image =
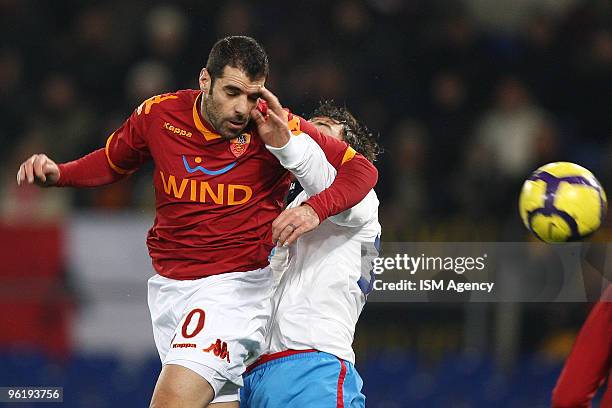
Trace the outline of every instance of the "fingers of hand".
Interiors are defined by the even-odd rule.
[[[50,161],[46,155],[42,154],[35,154],[21,164],[17,174],[17,183],[20,185],[27,181],[28,184],[32,184],[35,182],[46,183],[47,178],[47,174],[49,174],[55,170],[54,164]]]
[[[47,163],[47,157],[44,155],[36,155],[36,156],[33,162],[33,170],[35,178],[35,179],[40,181],[43,183],[47,182],[46,181],[46,175],[44,171],[45,164]]]
[[[282,107],[277,97],[271,92],[266,88],[262,86],[260,89],[261,93],[261,97],[267,102],[268,106],[268,115],[272,111],[278,116],[282,116]]]
[[[279,239],[280,235],[283,230],[289,223],[288,218],[291,214],[290,210],[285,210],[273,221],[272,226],[272,239],[273,243],[277,243]]]
[[[291,245],[293,243],[302,235],[316,228],[319,223],[318,215],[308,206],[301,206],[295,208],[289,209],[282,212],[273,223],[273,242],[283,246]]]
[[[23,164],[26,178],[29,184],[31,184],[34,182],[33,163],[36,156],[37,155],[35,155],[31,157]]]
[[[308,232],[313,228],[309,228],[305,225],[303,225],[299,227],[295,229],[294,229],[287,239],[284,241],[283,246],[287,246],[293,244],[299,237],[307,232]]]
[[[261,112],[256,108],[253,108],[250,113],[251,117],[255,122],[258,125],[263,124],[265,121],[265,119]]]
[[[17,181],[18,185],[22,185],[21,184],[25,179],[25,177],[24,164],[22,163],[19,168],[17,175]]]
[[[256,107],[259,112],[265,117],[267,114],[268,109],[267,102],[263,99],[259,98]]]
[[[288,109],[287,108],[283,108],[282,111],[282,118],[286,121],[288,122],[289,118],[289,113],[290,113]]]
[[[294,225],[295,224],[290,223],[285,226],[281,232],[278,240],[278,244],[282,246],[287,246],[288,244],[287,240],[291,237],[291,235],[299,228]]]
[[[251,110],[250,115],[258,128],[259,134],[262,137],[282,138],[282,140],[270,139],[264,139],[265,142],[273,145],[278,144],[282,145],[287,142],[285,133],[289,133],[287,122],[287,113],[281,108],[276,97],[264,88],[262,86],[262,99],[268,101],[270,100],[265,98],[272,98],[276,99],[276,104],[280,108],[274,110],[270,108],[267,109],[267,114],[263,115],[261,111],[256,107]],[[275,104],[272,102],[267,102],[269,107]]]
[[[274,111],[270,111],[268,116],[269,118],[273,123],[275,127],[284,130],[286,129],[288,132],[288,127],[287,120],[280,116],[275,112]]]

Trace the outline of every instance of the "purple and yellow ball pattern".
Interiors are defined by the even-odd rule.
[[[583,167],[570,162],[554,162],[538,168],[523,185],[519,200],[519,212],[525,226],[542,241],[549,242],[558,242],[575,241],[585,238],[597,230],[604,220],[607,210],[607,201],[605,193],[601,185],[592,173]]]

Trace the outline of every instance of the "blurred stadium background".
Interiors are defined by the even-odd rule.
[[[197,76],[215,39],[231,34],[249,34],[261,41],[272,59],[269,86],[292,111],[307,115],[323,97],[345,104],[377,133],[386,152],[378,160],[383,241],[522,241],[529,239],[516,214],[517,195],[522,179],[540,164],[563,159],[591,168],[608,191],[612,191],[612,113],[612,4],[607,0],[424,0],[310,1],[305,3],[228,1],[65,1],[0,0],[0,218],[0,386],[35,385],[64,386],[64,407],[147,406],[159,370],[146,303],[146,280],[152,273],[145,246],[145,234],[152,221],[154,207],[149,168],[118,184],[95,190],[16,188],[15,175],[20,162],[34,152],[46,152],[57,161],[69,161],[101,146],[110,132],[144,99],[158,93],[197,86]],[[591,305],[585,304],[369,304],[359,322],[355,345],[369,407],[546,407],[559,370]],[[612,230],[606,225],[596,238],[607,242]]]

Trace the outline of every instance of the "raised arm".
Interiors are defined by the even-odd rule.
[[[141,105],[107,140],[106,146],[76,160],[58,165],[44,154],[35,154],[22,163],[17,174],[17,181],[19,185],[26,183],[31,184],[35,183],[44,187],[54,186],[61,187],[67,186],[76,187],[94,187],[113,183],[136,171],[140,165],[150,158],[145,137],[147,123]]]

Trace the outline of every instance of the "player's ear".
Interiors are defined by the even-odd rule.
[[[199,76],[199,85],[201,90],[206,94],[207,94],[210,88],[211,83],[211,79],[209,74],[206,68],[202,68],[202,69]]]

